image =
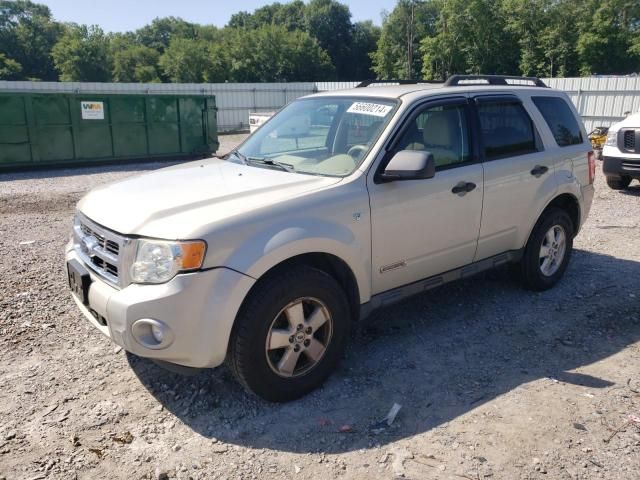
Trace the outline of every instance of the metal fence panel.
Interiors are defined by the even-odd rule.
[[[0,91],[60,92],[73,93],[117,93],[162,95],[181,94],[209,96],[215,96],[218,104],[218,130],[222,132],[249,130],[249,112],[266,112],[275,111],[297,98],[317,92],[347,89],[355,87],[359,82],[309,82],[287,83],[247,83],[241,84],[229,83],[207,84],[165,84],[54,82],[22,82],[0,81]],[[582,116],[588,131],[597,126],[608,126],[623,119],[626,111],[636,112],[640,110],[640,77],[590,77],[586,78],[552,78],[544,80],[549,86],[566,91]]]
[[[590,131],[597,126],[609,126],[624,119],[624,112],[630,112],[634,113],[640,111],[640,77],[588,77],[586,78],[553,78],[543,80],[551,87],[565,91],[572,100],[583,119],[586,129]]]

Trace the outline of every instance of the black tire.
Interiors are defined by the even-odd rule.
[[[518,267],[521,280],[525,288],[535,291],[543,291],[552,288],[562,277],[569,263],[573,246],[574,228],[570,217],[564,210],[557,208],[550,208],[544,212],[536,224],[527,242],[523,256]],[[546,234],[555,226],[560,226],[565,232],[565,252],[557,270],[551,275],[545,275],[542,270],[540,253]]]
[[[319,387],[335,369],[343,355],[349,334],[350,310],[346,295],[338,283],[329,275],[317,269],[306,266],[295,266],[288,269],[282,269],[261,279],[245,301],[237,317],[230,340],[227,363],[238,380],[248,391],[266,400],[274,402],[285,402],[299,398]],[[323,355],[309,370],[293,377],[286,378],[276,373],[267,358],[266,344],[273,320],[282,317],[278,314],[289,304],[303,298],[314,298],[323,303],[329,314],[331,325],[331,333]]]
[[[611,189],[618,190],[622,190],[627,189],[631,182],[631,178],[627,176],[619,177],[613,177],[607,176],[606,179],[607,184]]]

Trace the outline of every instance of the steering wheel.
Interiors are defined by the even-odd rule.
[[[354,146],[350,147],[347,153],[348,155],[357,160],[359,160],[367,151],[369,147],[365,145],[352,145]]]

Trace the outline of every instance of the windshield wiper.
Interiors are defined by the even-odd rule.
[[[236,149],[234,149],[227,154],[227,158],[230,155],[234,155],[241,160],[244,164],[248,164],[248,159],[245,155],[241,153]]]
[[[244,156],[246,163],[255,163],[272,166],[275,166],[285,171],[290,172],[295,172],[295,168],[291,165],[286,163],[279,162],[275,160],[271,159],[256,157],[248,157]]]

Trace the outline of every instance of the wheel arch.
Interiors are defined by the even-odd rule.
[[[355,273],[345,260],[336,255],[331,253],[318,251],[299,254],[280,261],[269,268],[260,275],[246,296],[245,301],[262,282],[268,281],[270,277],[277,275],[280,271],[300,265],[305,265],[320,270],[333,278],[341,286],[347,297],[349,304],[352,320],[356,321],[359,317],[361,300],[361,290]]]
[[[546,212],[553,208],[559,208],[567,212],[571,220],[573,227],[573,237],[575,238],[579,231],[581,223],[581,210],[580,203],[577,197],[571,193],[565,192],[557,195],[545,205],[531,226],[525,241],[525,247],[535,227]]]
[[[581,223],[581,209],[579,201],[573,194],[567,193],[562,193],[554,198],[545,208],[541,214],[542,215],[552,208],[559,208],[567,212],[572,222],[573,228],[573,234],[574,238],[579,232]]]

